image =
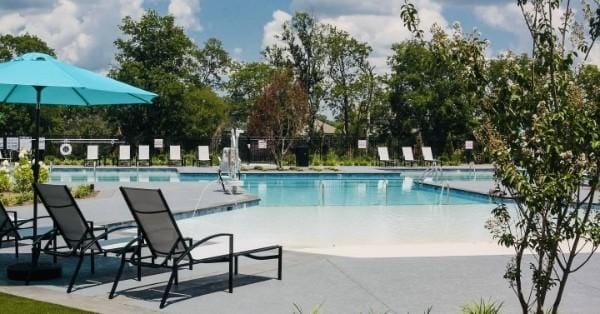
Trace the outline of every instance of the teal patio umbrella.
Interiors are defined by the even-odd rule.
[[[61,62],[49,55],[41,53],[27,53],[8,62],[0,63],[0,102],[3,103],[35,105],[36,111],[35,120],[34,163],[33,168],[34,182],[38,182],[39,174],[39,141],[40,105],[70,105],[79,106],[102,105],[152,104],[152,99],[158,95],[86,70]],[[34,188],[33,216],[37,219],[37,196]],[[33,227],[34,236],[37,235],[37,221],[33,220]]]

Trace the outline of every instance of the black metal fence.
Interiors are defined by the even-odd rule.
[[[180,145],[182,157],[189,159],[197,158],[197,146],[209,146],[211,158],[215,164],[223,149],[230,146],[231,139],[229,133],[216,138],[188,139],[178,141],[162,139],[133,143],[117,139],[62,139],[54,136],[52,140],[46,139],[43,155],[61,159],[86,159],[87,145],[98,145],[100,160],[113,160],[118,157],[119,145],[131,145],[131,157],[136,158],[138,145],[149,145],[152,156],[166,158],[170,145]],[[341,159],[360,159],[378,161],[378,147],[386,146],[391,160],[402,160],[402,146],[412,146],[415,159],[419,159],[421,154],[415,146],[393,138],[382,140],[372,138],[350,143],[344,137],[336,135],[329,135],[318,138],[314,138],[310,140],[306,138],[285,138],[285,145],[290,147],[284,160],[284,164],[290,165],[295,163],[295,152],[297,147],[308,147],[309,159],[323,161],[333,157]],[[250,137],[242,133],[239,139],[239,151],[241,160],[246,163],[274,163],[274,157],[271,149],[274,142],[266,138]],[[0,146],[3,157],[11,156],[16,159],[19,149],[14,149],[14,143],[9,150],[7,137],[4,137]],[[473,160],[474,156],[481,155],[482,148],[476,144],[473,151],[468,151],[464,158],[464,162]],[[68,144],[73,148],[68,156],[61,155],[60,148],[61,144]],[[434,156],[439,156],[440,152],[433,147]]]

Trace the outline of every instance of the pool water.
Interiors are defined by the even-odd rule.
[[[439,188],[416,182],[420,180],[427,182],[441,182],[453,180],[488,180],[492,173],[477,173],[478,177],[471,173],[454,171],[443,173],[434,177],[423,177],[417,172],[409,172],[405,175],[396,172],[382,173],[246,173],[241,175],[246,191],[259,197],[262,206],[337,206],[370,205],[413,205],[436,204],[473,204],[490,203],[489,198],[474,194]],[[72,183],[115,182],[123,184],[130,182],[207,182],[217,180],[216,173],[180,173],[173,169],[140,168],[136,169],[127,168],[83,169],[58,168],[51,172],[50,182]]]

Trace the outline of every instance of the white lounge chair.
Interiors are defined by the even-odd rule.
[[[407,147],[402,147],[402,150],[404,162],[405,166],[407,162],[410,162],[411,166],[412,166],[415,161],[412,149],[413,148],[409,146]]]
[[[207,160],[212,167],[212,162],[210,158],[209,150],[209,146],[198,146],[198,156],[197,161],[198,165],[199,163]]]
[[[378,152],[379,161],[380,165],[383,161],[385,167],[386,164],[392,163],[392,162],[389,157],[388,148],[386,147],[379,147],[377,148]]]
[[[144,162],[142,161],[148,162],[148,165],[150,165],[150,154],[149,145],[139,145],[138,148],[137,163],[139,166],[139,162]]]
[[[183,167],[183,161],[181,157],[181,149],[179,145],[170,145],[169,148],[169,161],[180,162]]]
[[[425,146],[422,147],[423,160],[426,162],[432,163],[430,164],[433,166],[437,166],[438,164],[438,160],[433,158],[431,147]]]
[[[97,162],[99,158],[98,149],[98,145],[88,145],[87,147],[86,162],[90,162],[93,164],[92,165]]]
[[[117,165],[119,165],[121,161],[127,161],[130,165],[131,161],[131,152],[130,145],[120,145],[119,148],[119,156],[118,160]]]

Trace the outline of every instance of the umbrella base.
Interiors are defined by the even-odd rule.
[[[18,263],[7,266],[7,277],[12,280],[25,281],[31,272],[30,280],[33,281],[49,280],[61,277],[62,275],[62,268],[60,264],[42,263],[38,263],[36,266],[31,263]]]

